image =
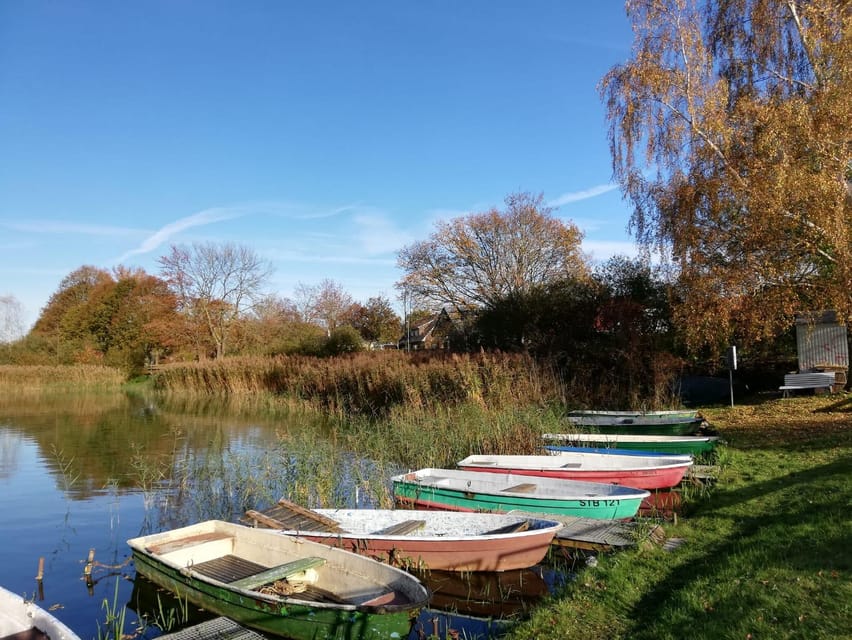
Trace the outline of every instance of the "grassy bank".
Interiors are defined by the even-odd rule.
[[[584,567],[574,582],[510,634],[511,640],[542,637],[589,640],[638,639],[815,639],[852,637],[852,396],[776,399],[704,412],[728,442],[719,479],[710,494],[690,504],[677,522],[664,525],[668,536],[685,540],[673,552],[657,546],[600,556],[596,567]]]

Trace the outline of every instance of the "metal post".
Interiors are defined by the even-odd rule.
[[[734,407],[733,375],[733,371],[737,368],[737,361],[736,346],[731,345],[727,350],[726,357],[729,370],[729,379],[730,393],[731,407]]]

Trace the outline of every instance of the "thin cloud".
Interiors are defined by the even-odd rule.
[[[13,230],[30,233],[49,234],[73,234],[114,237],[118,236],[139,235],[141,230],[132,228],[103,225],[93,225],[46,220],[23,222],[0,222],[0,226]]]
[[[563,205],[585,200],[610,192],[618,188],[617,184],[610,183],[593,187],[584,190],[566,193],[547,203],[550,207],[559,207]]]
[[[397,251],[410,242],[412,238],[410,234],[399,229],[384,215],[374,213],[356,215],[353,219],[358,227],[357,233],[362,246],[368,255],[378,255]]]
[[[249,211],[243,207],[223,208],[219,207],[204,210],[166,225],[144,240],[140,246],[123,254],[116,262],[123,262],[133,255],[145,254],[155,250],[170,240],[174,235],[191,228],[203,226],[248,215]]]

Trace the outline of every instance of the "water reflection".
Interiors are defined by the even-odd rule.
[[[519,618],[525,616],[550,593],[551,588],[544,576],[545,569],[539,566],[534,568],[501,572],[459,572],[437,571],[411,571],[432,590],[431,608],[472,616],[502,618]]]
[[[355,455],[326,436],[328,426],[307,416],[285,416],[260,406],[178,401],[165,397],[124,393],[0,395],[0,560],[3,586],[14,592],[33,597],[84,638],[97,638],[105,616],[104,603],[144,607],[137,592],[145,581],[135,576],[126,539],[211,518],[238,521],[247,508],[264,509],[283,496],[307,506],[346,507],[384,506],[392,470]],[[443,638],[447,629],[465,629],[468,638],[492,636],[504,625],[495,619],[524,616],[553,582],[547,574],[516,576],[506,573],[492,582],[476,576],[471,584],[459,585],[455,576],[433,586],[435,605],[418,620],[417,637],[428,637],[437,624]],[[45,565],[43,583],[34,580],[41,557]],[[126,634],[145,626],[128,618]],[[91,575],[84,575],[87,559],[94,549]],[[426,577],[434,583],[439,575]]]

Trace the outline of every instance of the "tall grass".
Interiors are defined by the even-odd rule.
[[[124,375],[120,370],[110,367],[94,365],[0,365],[0,386],[7,390],[22,391],[105,389],[117,388],[124,383]]]
[[[450,405],[475,404],[500,407],[520,403],[525,405],[549,402],[560,397],[559,377],[527,356],[516,354],[408,354],[396,352],[376,352],[343,357],[322,359],[304,356],[282,356],[273,358],[243,357],[196,363],[170,365],[158,370],[155,379],[155,388],[201,395],[214,394],[221,395],[271,393],[308,404],[317,410],[344,417],[357,416],[384,417],[395,407],[403,406],[433,410]]]

